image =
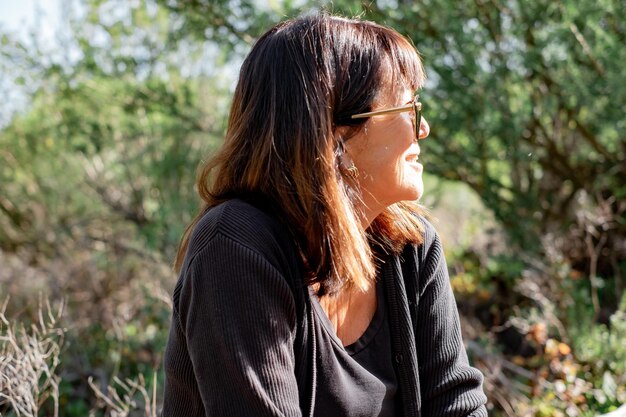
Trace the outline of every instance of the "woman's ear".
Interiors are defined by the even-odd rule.
[[[340,142],[346,143],[345,142],[346,140],[350,138],[352,128],[348,126],[340,126],[335,128],[333,133],[334,133],[335,138]]]
[[[337,155],[339,168],[342,173],[353,180],[357,180],[359,173],[349,152],[349,145],[347,141],[353,133],[353,128],[346,126],[342,126],[335,129],[335,137],[338,142]]]

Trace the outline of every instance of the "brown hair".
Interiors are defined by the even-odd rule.
[[[177,270],[181,267],[192,229],[208,208],[237,196],[262,194],[274,202],[289,225],[309,272],[304,282],[319,285],[319,294],[334,293],[348,285],[365,290],[375,277],[375,260],[370,245],[373,241],[384,251],[397,253],[409,242],[420,243],[421,227],[415,215],[422,212],[417,203],[403,202],[392,205],[377,217],[367,231],[363,231],[354,202],[359,190],[340,170],[338,156],[343,149],[342,140],[334,133],[338,126],[350,126],[353,131],[359,130],[368,119],[351,119],[350,115],[370,111],[374,100],[380,90],[399,83],[413,90],[420,88],[424,80],[423,67],[416,50],[410,41],[392,29],[370,22],[320,14],[286,21],[275,26],[260,37],[243,63],[234,95],[224,144],[220,151],[200,169],[197,182],[198,191],[204,203],[202,210],[187,228],[182,238],[175,263]]]

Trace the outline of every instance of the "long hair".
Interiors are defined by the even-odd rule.
[[[420,88],[424,80],[423,66],[413,43],[392,29],[370,22],[321,14],[285,21],[275,26],[260,37],[243,63],[234,95],[224,143],[220,151],[200,169],[196,185],[204,206],[183,235],[175,263],[177,271],[182,264],[192,230],[207,209],[236,196],[260,194],[270,199],[279,208],[295,239],[309,274],[303,279],[307,285],[317,284],[319,295],[332,294],[343,288],[365,289],[375,280],[376,260],[371,248],[372,241],[386,252],[398,252],[409,242],[420,243],[422,230],[416,216],[421,210],[417,203],[403,202],[390,206],[373,221],[368,230],[363,230],[355,203],[358,198],[358,186],[340,170],[339,155],[343,150],[342,141],[334,132],[338,126],[349,126],[349,130],[358,131],[367,120],[349,118],[353,114],[370,111],[374,100],[380,91],[399,83],[413,90]]]

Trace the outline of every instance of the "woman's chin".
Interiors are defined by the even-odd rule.
[[[417,184],[407,191],[401,201],[413,201],[417,202],[422,197],[423,191],[423,185],[420,180],[420,184],[418,186]]]
[[[421,175],[420,175],[418,179],[412,184],[411,191],[412,196],[409,200],[413,201],[417,201],[421,198],[424,191],[424,186],[423,181]]]

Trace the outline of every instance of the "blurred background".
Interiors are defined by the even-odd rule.
[[[626,74],[626,3],[622,0],[399,0],[314,2],[303,0],[62,0],[13,2],[0,0],[0,416],[156,416],[163,386],[162,357],[170,320],[170,292],[177,278],[171,265],[181,233],[199,207],[193,184],[197,165],[220,145],[239,65],[257,36],[280,19],[324,9],[347,16],[359,16],[393,27],[413,40],[424,60],[429,80],[421,96],[431,132],[421,155],[427,174],[423,204],[430,209],[443,238],[471,362],[484,372],[491,416],[593,416],[611,412],[626,402]]]

